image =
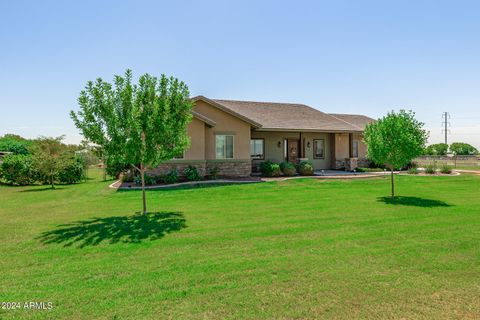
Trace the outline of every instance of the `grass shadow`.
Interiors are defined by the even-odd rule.
[[[51,186],[47,186],[49,187],[40,188],[26,189],[18,191],[19,192],[39,192],[51,190],[53,191],[57,190],[61,190],[65,188],[61,187],[59,187],[55,186],[55,188],[51,188]]]
[[[383,202],[387,204],[396,205],[412,206],[423,207],[450,207],[451,205],[443,201],[416,197],[400,196],[396,196],[395,198],[389,197],[379,197],[378,200],[379,202]]]
[[[47,244],[57,243],[62,244],[66,247],[76,244],[81,248],[88,246],[96,246],[103,242],[111,244],[120,243],[139,243],[145,240],[151,241],[161,239],[166,234],[186,228],[185,219],[182,213],[178,212],[154,212],[143,215],[139,214],[128,216],[118,216],[103,218],[92,218],[88,220],[79,221],[69,224],[59,225],[57,229],[42,233],[38,238],[42,243]]]

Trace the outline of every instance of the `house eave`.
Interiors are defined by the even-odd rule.
[[[363,133],[363,131],[361,130],[332,130],[326,129],[304,128],[300,129],[294,128],[270,128],[260,127],[262,128],[257,128],[253,130],[256,131],[264,131],[285,132],[308,132],[329,133]]]
[[[216,122],[201,114],[195,111],[192,111],[192,115],[197,119],[203,122],[209,126],[210,127],[214,127],[216,126]]]

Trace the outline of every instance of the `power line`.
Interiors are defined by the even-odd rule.
[[[447,112],[443,112],[442,117],[442,128],[443,126],[442,133],[446,134],[445,135],[445,144],[449,145],[448,144],[448,137],[447,139],[448,134],[451,134],[450,129],[448,129],[451,125],[449,120],[451,118],[449,113]]]

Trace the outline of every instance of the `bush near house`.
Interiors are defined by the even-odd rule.
[[[313,165],[311,162],[307,161],[302,161],[298,166],[298,171],[300,175],[305,176],[313,175],[314,174],[314,170]]]
[[[425,167],[425,173],[428,174],[435,174],[436,172],[436,164],[430,164]]]
[[[214,180],[218,179],[219,171],[219,167],[215,165],[213,168],[211,168],[207,177],[209,178],[207,179]]]
[[[163,177],[163,182],[167,184],[171,184],[176,183],[179,181],[179,175],[177,170],[176,169],[172,169],[171,171],[164,176]]]
[[[285,161],[280,164],[280,168],[282,172],[285,176],[294,176],[296,173],[296,169],[295,165],[291,162]]]
[[[191,165],[190,165],[185,169],[184,173],[185,177],[188,181],[197,181],[202,180],[202,178],[197,169],[197,168]]]
[[[152,175],[145,174],[144,177],[145,185],[153,185],[157,183],[157,178],[154,176],[150,176]],[[137,174],[134,179],[135,184],[139,186],[141,185],[142,181],[141,176],[138,174]]]
[[[260,170],[263,176],[268,177],[277,177],[281,175],[281,170],[279,165],[269,160],[266,161],[261,163],[260,166]]]
[[[451,174],[452,172],[452,168],[446,164],[443,164],[440,169],[440,172],[443,174]]]
[[[412,167],[408,169],[407,173],[410,174],[418,174],[419,172],[417,168],[418,167]]]

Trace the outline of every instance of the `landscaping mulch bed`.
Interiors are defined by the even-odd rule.
[[[165,188],[170,188],[186,186],[204,185],[219,184],[224,184],[247,183],[262,182],[262,179],[259,177],[240,177],[242,178],[228,179],[205,180],[195,181],[184,181],[172,184],[160,184],[148,185],[144,188],[148,189]],[[109,186],[110,188],[123,189],[130,190],[141,189],[141,187],[133,182],[126,182],[116,181]]]

